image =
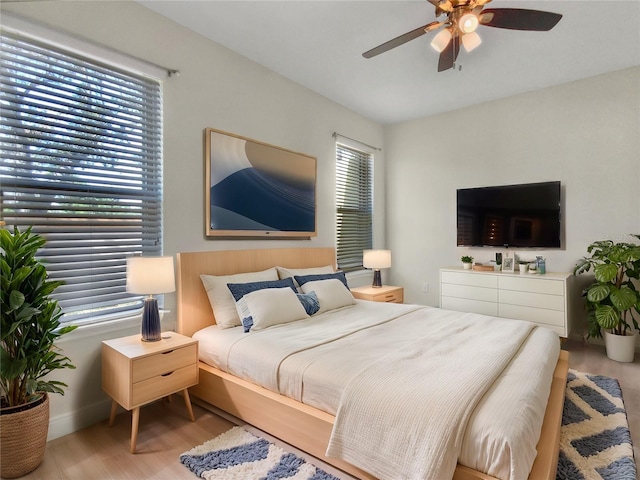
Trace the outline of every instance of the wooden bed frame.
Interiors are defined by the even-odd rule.
[[[374,479],[371,475],[341,460],[325,456],[335,417],[327,413],[270,391],[200,362],[199,384],[189,389],[193,396],[230,414],[360,479]],[[190,336],[200,329],[215,323],[208,297],[200,279],[200,274],[223,275],[264,270],[277,265],[294,269],[330,265],[335,265],[335,248],[286,248],[280,249],[192,252],[177,254],[177,329],[179,333]],[[559,449],[560,429],[568,367],[568,352],[561,351],[555,370],[541,435],[537,448],[538,454],[529,477],[532,480],[555,480]],[[458,464],[453,480],[496,480],[491,476]]]

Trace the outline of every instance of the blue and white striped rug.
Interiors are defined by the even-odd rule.
[[[266,440],[258,437],[239,427],[235,427],[208,442],[180,455],[180,462],[186,466],[197,476],[206,480],[276,480],[280,479],[297,480],[340,480],[308,463],[303,459],[282,449]]]
[[[636,480],[636,470],[626,414],[618,381],[610,377],[592,375],[570,370],[567,384],[561,431],[560,454],[556,480]],[[292,453],[283,450],[267,440],[257,437],[238,426],[181,455],[179,460],[199,477],[208,480],[275,480],[279,479],[300,480],[338,480],[337,478],[315,467]]]
[[[561,430],[560,453],[556,480],[589,480],[593,479],[616,480],[636,480],[636,469],[628,424],[620,387],[617,380],[606,376],[592,375],[570,369],[567,384]]]

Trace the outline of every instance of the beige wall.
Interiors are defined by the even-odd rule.
[[[387,244],[393,251],[392,283],[405,286],[405,301],[439,306],[439,267],[459,264],[460,255],[471,254],[477,262],[490,261],[500,249],[456,247],[456,188],[558,180],[562,182],[564,226],[564,249],[521,252],[526,256],[544,255],[547,259],[547,271],[570,271],[591,242],[607,238],[623,241],[633,241],[627,234],[640,233],[640,66],[620,71],[389,127],[385,130],[385,146],[387,163]],[[429,283],[429,293],[422,292],[423,283]]]
[[[160,65],[180,70],[180,75],[164,82],[164,248],[167,255],[188,251],[299,246],[333,246],[335,233],[334,209],[335,141],[331,134],[335,131],[371,145],[382,146],[383,130],[381,126],[206,39],[133,2],[69,2],[2,3],[2,11],[9,11]],[[246,241],[208,240],[204,236],[203,132],[206,127],[212,127],[317,157],[317,214],[318,236],[310,240],[262,240]],[[100,387],[100,346],[102,340],[132,334],[139,330],[139,318],[126,323],[82,329],[73,333],[60,344],[78,368],[57,373],[55,377],[69,384],[66,396],[52,395],[50,439],[108,417],[108,402]],[[166,295],[165,307],[171,311],[163,321],[164,328],[172,328],[175,320],[175,295]],[[376,190],[377,218],[384,219],[384,187],[378,182]],[[376,221],[374,238],[377,247],[384,247],[384,222]],[[384,155],[380,151],[376,155],[376,168],[383,170]]]

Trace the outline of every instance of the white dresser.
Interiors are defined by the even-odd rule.
[[[566,338],[569,334],[570,287],[573,275],[569,273],[548,273],[543,275],[523,273],[506,273],[494,271],[470,271],[459,268],[446,268],[440,270],[440,306],[445,309],[483,314],[500,317],[527,320],[554,330],[562,337]]]

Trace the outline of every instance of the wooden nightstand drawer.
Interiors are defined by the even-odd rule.
[[[188,346],[169,350],[133,360],[132,365],[132,382],[134,383],[166,373],[181,367],[190,365],[197,364],[197,346],[193,344]]]
[[[158,398],[186,388],[197,382],[198,376],[198,368],[197,364],[193,364],[162,374],[160,374],[133,384],[132,389],[132,406],[142,405]]]
[[[396,303],[403,303],[404,299],[404,290],[402,287],[392,286],[384,286],[376,288],[366,286],[368,287],[356,287],[351,289],[351,292],[355,299],[379,302]]]
[[[392,292],[378,294],[373,296],[372,300],[376,302],[399,303],[403,303],[403,291],[402,289],[396,290]]]

